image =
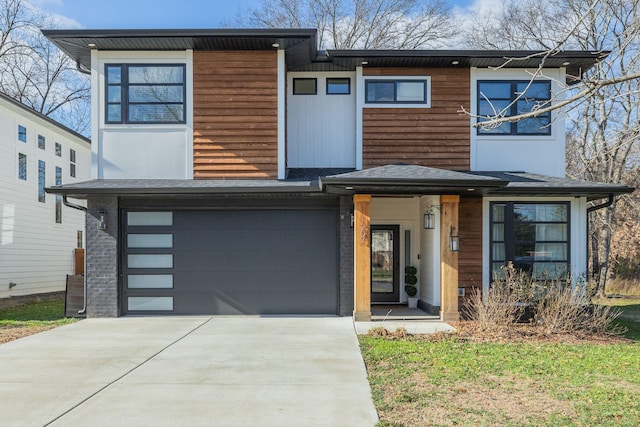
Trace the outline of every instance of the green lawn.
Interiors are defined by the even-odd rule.
[[[613,344],[563,344],[535,341],[520,343],[475,343],[452,336],[433,342],[413,337],[392,340],[370,336],[361,336],[360,342],[380,420],[379,426],[601,426],[640,426],[640,301],[624,305],[620,304],[625,316],[619,321],[629,328],[628,337],[637,341]]]
[[[64,315],[64,299],[56,300],[36,302],[5,309],[0,309],[0,330],[12,328],[33,328],[39,330],[43,328],[54,327],[74,322],[77,319],[67,318]]]

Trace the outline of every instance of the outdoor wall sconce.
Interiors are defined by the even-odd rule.
[[[454,252],[458,252],[460,248],[460,238],[455,229],[455,227],[451,227],[450,234],[450,239],[451,251]]]
[[[106,220],[106,216],[107,214],[105,210],[100,210],[98,214],[99,226],[99,227],[101,230],[105,230],[107,229]]]
[[[435,214],[431,208],[429,210],[424,213],[424,219],[423,228],[426,229],[434,229],[435,227]]]

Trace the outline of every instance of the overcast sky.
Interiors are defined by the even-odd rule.
[[[258,5],[261,0],[30,0],[35,4],[47,11],[59,15],[62,28],[106,29],[139,28],[216,28],[226,23],[230,26],[234,26],[234,21],[241,10]],[[465,8],[471,6],[475,3],[495,3],[497,0],[448,0],[451,4],[460,8]]]

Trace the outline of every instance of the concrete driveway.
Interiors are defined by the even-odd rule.
[[[90,319],[8,343],[0,346],[0,424],[10,426],[367,426],[374,426],[377,418],[351,318],[332,317],[129,317],[114,319]]]

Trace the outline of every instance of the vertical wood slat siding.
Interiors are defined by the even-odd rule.
[[[277,127],[277,52],[243,52],[194,51],[194,179],[247,178],[277,178],[278,160]]]
[[[459,264],[459,287],[465,288],[465,297],[459,297],[459,307],[462,307],[471,295],[474,288],[482,290],[482,198],[476,198],[464,197],[460,199],[459,212],[459,231],[460,239]]]
[[[387,68],[383,69],[364,69],[364,77],[381,76],[431,76],[431,108],[363,108],[363,167],[368,168],[401,162],[439,168],[458,170],[468,170],[470,166],[470,118],[460,112],[462,106],[469,111],[470,95],[470,70],[450,68]]]

